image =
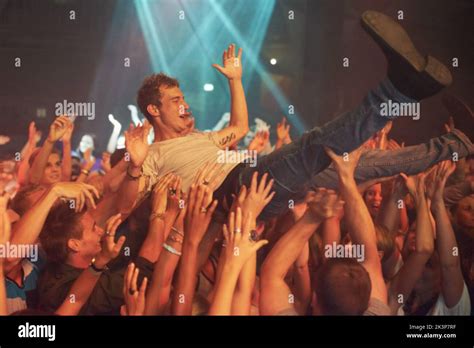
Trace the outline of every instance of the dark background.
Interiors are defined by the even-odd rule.
[[[54,104],[63,100],[96,102],[96,117],[94,121],[77,119],[73,147],[77,146],[81,135],[90,132],[96,134],[98,151],[104,151],[112,128],[106,117],[111,112],[125,127],[131,122],[127,104],[135,104],[136,92],[144,77],[152,72],[145,41],[135,13],[127,8],[133,0],[0,0],[0,133],[12,137],[11,143],[0,146],[1,156],[18,151],[26,140],[28,123],[33,119],[45,134],[54,116]],[[430,54],[449,65],[455,82],[446,92],[457,96],[473,109],[474,71],[473,35],[474,1],[470,0],[276,0],[259,57],[262,64],[296,110],[306,129],[326,122],[357,105],[369,89],[375,87],[385,74],[386,64],[382,53],[360,26],[360,15],[367,9],[378,10],[396,19],[398,9],[404,12],[403,24],[421,52]],[[411,144],[422,142],[440,133],[449,114],[442,102],[443,94],[422,102],[420,120],[416,121],[407,118],[397,121],[392,132],[394,139]],[[283,110],[257,75],[252,75],[247,90],[250,118],[257,116],[272,124],[272,129],[287,110]],[[204,92],[186,83],[186,76],[175,75],[181,82],[189,103],[196,112],[198,128],[211,128],[227,108],[210,100],[205,109],[198,102],[198,95]],[[126,70],[116,68],[124,55],[130,57],[135,64]],[[74,21],[68,20],[69,9],[75,9],[78,18]],[[22,69],[14,67],[14,57],[22,57]],[[196,6],[209,0],[180,0]],[[341,62],[344,57],[350,58],[350,67],[344,69]],[[459,58],[459,67],[455,68],[450,65],[453,57]],[[234,0],[247,1],[246,7],[265,0]],[[268,62],[271,57],[278,58],[278,65],[272,66]],[[37,108],[46,109],[46,117],[38,116]],[[289,10],[295,11],[295,20],[288,21]],[[124,10],[119,21],[113,14]],[[298,130],[293,126],[292,135],[297,136]],[[173,43],[169,33],[165,37]],[[215,85],[218,90],[226,85]],[[161,0],[169,5],[171,0]],[[218,55],[214,62],[221,62]]]

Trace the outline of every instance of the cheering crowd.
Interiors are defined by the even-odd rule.
[[[118,146],[122,126],[113,117],[108,117],[114,127],[108,146],[100,159],[94,157],[94,136],[84,134],[76,151],[72,151],[73,117],[66,115],[55,117],[41,146],[37,147],[41,137],[33,122],[29,126],[28,141],[22,150],[1,163],[4,174],[0,179],[0,315],[471,315],[474,292],[474,144],[448,119],[445,132],[423,144],[405,146],[389,136],[395,118],[379,114],[383,103],[415,103],[434,95],[451,83],[450,71],[433,57],[419,55],[403,28],[383,14],[369,10],[362,15],[362,25],[384,52],[388,65],[387,78],[367,94],[358,107],[323,126],[314,128],[293,141],[285,117],[276,126],[276,144],[271,147],[269,130],[250,131],[247,106],[242,81],[242,51],[231,45],[224,51],[222,65],[213,65],[228,81],[231,99],[230,116],[212,131],[202,132],[194,129],[194,119],[177,80],[162,73],[147,77],[138,91],[136,104],[145,118],[124,132],[125,147]],[[227,157],[222,161],[222,151],[240,151],[248,157]]]

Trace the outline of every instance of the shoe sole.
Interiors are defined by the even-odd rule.
[[[365,11],[362,16],[362,25],[367,32],[372,36],[377,43],[383,47],[388,49],[393,53],[401,57],[405,63],[409,65],[413,70],[420,74],[420,79],[428,79],[438,83],[442,86],[449,86],[452,82],[452,77],[450,71],[443,64],[433,57],[428,55],[425,59],[417,50],[407,33],[402,26],[386,15],[373,11]]]

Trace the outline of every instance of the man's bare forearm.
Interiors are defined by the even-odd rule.
[[[179,265],[177,284],[174,293],[172,305],[172,313],[175,315],[191,315],[195,288],[196,284],[197,268],[198,245],[186,242],[185,239],[183,246],[181,259]]]
[[[276,277],[283,279],[290,268],[298,257],[306,243],[322,222],[323,221],[318,221],[311,217],[307,211],[303,216],[290,230],[281,237],[272,249],[262,266],[262,277]]]
[[[158,218],[156,218],[149,222],[149,227],[147,235],[141,247],[139,252],[139,256],[144,258],[148,260],[153,263],[157,262],[158,259],[162,250],[162,246],[164,241],[165,231],[165,225],[164,221]]]
[[[239,127],[245,135],[248,131],[248,113],[246,99],[244,90],[243,85],[241,80],[229,80],[229,86],[231,97],[231,110],[230,125]]]
[[[119,190],[119,197],[121,197],[117,204],[118,209],[120,213],[124,215],[128,215],[132,212],[135,205],[138,200],[140,187],[140,183],[141,167],[135,167],[129,164],[128,171],[123,181]]]
[[[368,210],[359,192],[355,181],[353,177],[348,175],[340,177],[340,191],[345,202],[345,216],[348,226],[350,226],[350,232],[353,244],[365,245],[365,262],[380,263],[376,246],[376,241],[375,226]]]

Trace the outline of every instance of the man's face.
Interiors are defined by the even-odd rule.
[[[189,109],[189,106],[186,102],[183,94],[179,87],[160,87],[160,92],[162,96],[161,101],[161,107],[159,107],[159,118],[163,126],[175,133],[182,134],[186,134],[189,130],[194,121]]]
[[[365,192],[364,196],[364,200],[366,204],[370,214],[372,218],[376,218],[379,212],[381,206],[382,198],[382,191],[381,184],[376,184],[372,186]]]
[[[41,181],[41,184],[46,185],[50,185],[54,183],[59,182],[61,179],[62,174],[61,159],[58,154],[53,153],[49,155],[47,163],[45,168],[43,174]]]
[[[85,213],[81,219],[81,223],[83,227],[82,239],[78,241],[78,252],[86,258],[94,258],[101,250],[101,239],[104,234],[104,230],[97,225],[95,221],[89,213]]]

